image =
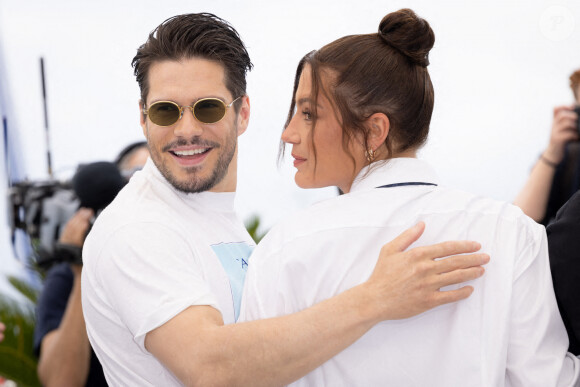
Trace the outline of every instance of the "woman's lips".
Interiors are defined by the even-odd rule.
[[[294,159],[294,164],[293,162],[294,167],[297,167],[302,164],[306,161],[306,159],[296,155],[292,155],[292,156]]]

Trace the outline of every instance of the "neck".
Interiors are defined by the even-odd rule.
[[[392,157],[390,158],[416,158],[417,156],[417,150],[415,149],[410,149],[402,152],[394,153]]]
[[[379,159],[374,160],[373,163],[382,162],[386,162],[391,159],[400,158],[416,158],[417,149],[412,149],[403,152],[399,152],[390,157]],[[344,193],[349,193],[355,178],[358,177],[364,166],[357,170],[353,178],[347,186],[341,187],[337,187]],[[365,165],[372,168],[370,164]]]

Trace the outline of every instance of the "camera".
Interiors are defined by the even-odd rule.
[[[32,248],[33,258],[41,268],[46,268],[54,263],[56,243],[65,224],[73,215],[78,208],[80,202],[69,183],[52,180],[46,181],[25,181],[16,183],[11,186],[8,193],[9,207],[9,223],[13,237],[18,229],[23,230],[28,237]]]
[[[58,262],[82,263],[79,247],[62,244],[58,243],[62,230],[68,221],[80,207],[92,208],[96,215],[110,203],[125,184],[126,180],[122,176],[116,164],[108,162],[97,162],[80,165],[70,182],[62,182],[54,180],[32,182],[26,181],[15,183],[9,189],[9,222],[13,238],[18,229],[23,230],[29,239],[33,254],[33,258],[40,268],[45,269]]]

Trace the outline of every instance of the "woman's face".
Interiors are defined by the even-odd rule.
[[[343,149],[342,130],[331,104],[321,91],[318,96],[317,115],[316,126],[313,137],[311,137],[313,112],[313,102],[311,98],[312,83],[311,66],[305,65],[301,75],[295,97],[296,105],[296,110],[289,124],[282,134],[282,140],[286,143],[292,145],[292,155],[297,171],[295,177],[296,184],[302,188],[317,188],[329,186],[338,186],[344,193],[349,192],[353,180],[365,163],[364,148],[361,141],[350,141],[349,148],[350,154]],[[322,71],[321,78],[322,84],[326,85],[327,76]],[[314,144],[316,148],[316,158],[314,154]]]

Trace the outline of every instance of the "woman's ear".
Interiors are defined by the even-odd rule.
[[[369,117],[367,121],[369,130],[368,141],[368,145],[371,149],[376,151],[380,146],[384,144],[389,133],[390,127],[390,122],[388,118],[385,114],[381,113],[375,113]]]

